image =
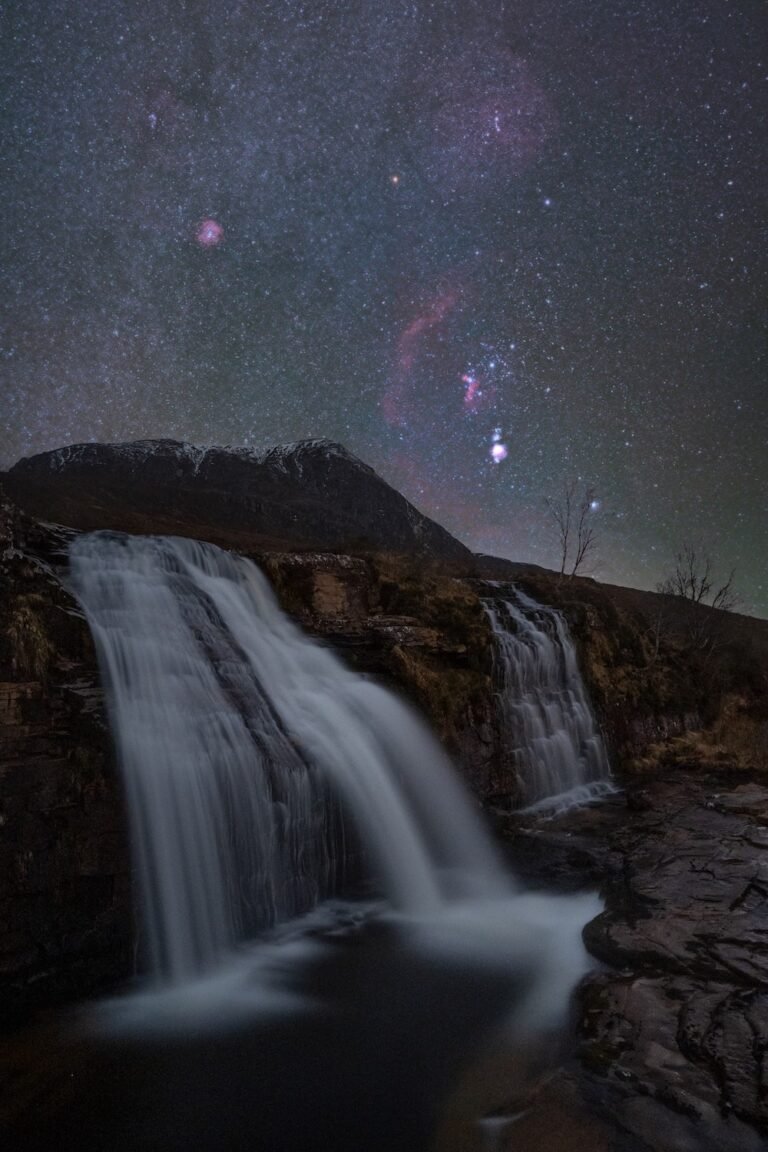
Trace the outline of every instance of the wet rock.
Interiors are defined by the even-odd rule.
[[[584,1059],[587,1071],[580,1090],[599,1115],[610,1115],[618,1127],[643,1141],[642,1146],[655,1152],[721,1152],[754,1152],[765,1147],[765,1113],[760,1101],[761,1088],[751,1030],[744,1014],[743,994],[728,985],[678,978],[601,974],[590,982],[583,994]]]
[[[310,633],[339,652],[357,671],[374,676],[413,702],[423,712],[479,799],[487,802],[502,797],[508,802],[516,796],[519,782],[500,761],[498,719],[495,712],[491,679],[491,633],[476,589],[443,569],[388,554],[371,553],[364,558],[332,553],[267,553],[255,557],[271,580],[282,606]]]
[[[756,1152],[768,1145],[768,862],[765,858],[768,790],[755,784],[735,786],[727,780],[689,775],[647,784],[641,804],[613,800],[591,811],[575,812],[542,825],[508,825],[513,859],[527,858],[531,875],[558,877],[561,866],[550,866],[559,858],[572,887],[581,852],[583,883],[603,872],[606,909],[583,933],[587,947],[610,968],[595,974],[580,992],[581,1064],[566,1069],[588,1114],[607,1125],[611,1148],[619,1152],[635,1147],[654,1152]]]
[[[67,536],[27,520],[4,501],[0,521],[0,821],[0,1024],[12,1022],[31,1006],[61,999],[123,979],[131,971],[134,933],[128,854],[121,795],[103,715],[103,704],[89,632],[75,603],[63,588],[54,570]]]
[[[618,967],[637,964],[714,979],[736,978],[768,988],[768,862],[765,858],[760,825],[768,808],[768,790],[752,787],[747,791],[740,788],[727,796],[712,793],[688,779],[675,784],[654,784],[648,809],[635,814],[614,839],[625,860],[621,893],[615,896],[604,915],[590,925],[586,936],[589,947],[600,958]]]

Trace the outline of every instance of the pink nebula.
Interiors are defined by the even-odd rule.
[[[202,220],[197,229],[195,238],[198,244],[202,247],[207,248],[217,246],[223,238],[224,232],[223,228],[215,219],[209,218]]]
[[[492,410],[496,403],[497,390],[495,385],[481,374],[471,371],[462,375],[461,379],[464,386],[463,406],[466,413],[474,415],[482,411]]]
[[[477,397],[483,394],[480,391],[480,381],[474,373],[468,373],[463,375],[461,379],[465,386],[464,403],[467,408],[471,410],[475,410]]]
[[[438,327],[458,303],[458,294],[452,290],[437,294],[406,327],[398,339],[396,362],[392,378],[381,403],[383,415],[388,424],[405,426],[408,421],[408,405],[411,377],[423,339]]]
[[[502,442],[495,442],[490,449],[490,454],[492,461],[496,464],[503,462],[508,456],[508,449]]]

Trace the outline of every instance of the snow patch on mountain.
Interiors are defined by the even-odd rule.
[[[96,442],[80,443],[63,447],[46,454],[48,467],[52,472],[70,468],[73,464],[93,462],[107,448],[113,458],[121,458],[128,461],[134,466],[142,466],[153,456],[174,457],[182,464],[191,465],[191,473],[196,476],[205,462],[211,455],[226,454],[260,465],[271,466],[286,473],[291,470],[301,477],[305,461],[311,459],[314,463],[319,457],[342,459],[369,473],[374,473],[371,468],[340,444],[325,438],[312,438],[258,450],[242,446],[209,445],[200,446],[170,439],[151,439],[103,444]]]

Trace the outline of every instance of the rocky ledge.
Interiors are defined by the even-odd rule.
[[[91,639],[80,612],[54,572],[68,541],[66,533],[41,527],[21,515],[0,496],[0,1029],[34,1006],[71,998],[115,983],[131,971],[135,934],[125,823]]]
[[[588,980],[580,992],[579,1054],[527,1103],[530,1113],[510,1129],[510,1146],[549,1148],[549,1143],[532,1140],[543,1115],[553,1104],[566,1113],[575,1148],[582,1128],[586,1147],[614,1152],[755,1152],[768,1142],[768,788],[723,777],[690,774],[652,783],[591,811],[573,813],[547,824],[515,826],[511,850],[519,869],[533,881],[573,886],[580,875],[585,884],[607,876],[605,912],[587,927],[584,938],[592,954],[608,966]]]

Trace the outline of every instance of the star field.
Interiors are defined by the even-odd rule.
[[[768,17],[755,0],[474,0],[352,2],[137,0],[55,1],[7,9],[1,48],[3,136],[6,142],[1,464],[68,442],[170,436],[195,442],[265,446],[310,435],[337,438],[474,549],[553,566],[556,548],[543,503],[576,476],[596,490],[601,579],[653,588],[686,538],[705,543],[726,573],[734,564],[745,609],[768,615],[768,399],[766,394]]]

